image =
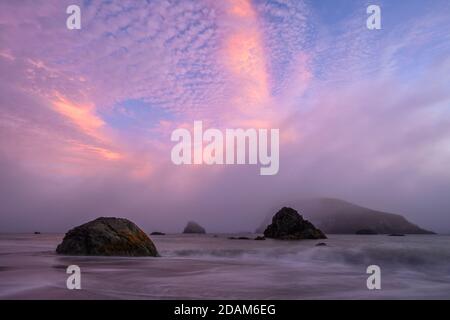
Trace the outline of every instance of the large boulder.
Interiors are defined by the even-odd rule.
[[[190,222],[189,221],[184,229],[183,233],[192,234],[192,233],[199,234],[204,234],[206,233],[205,229],[195,222],[191,221]]]
[[[74,228],[67,232],[61,244],[59,244],[56,250],[57,254],[74,255],[116,256],[158,256],[157,250],[150,238],[138,227],[132,222],[126,219],[109,217],[101,217]]]
[[[326,239],[325,234],[311,223],[303,218],[295,209],[284,207],[274,215],[272,219],[272,223],[265,229],[264,234],[265,237],[270,238],[286,240],[315,239]]]

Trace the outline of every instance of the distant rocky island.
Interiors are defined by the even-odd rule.
[[[183,233],[188,234],[205,234],[206,232],[206,230],[201,226],[197,223],[193,221],[189,221],[183,231]]]
[[[318,228],[327,234],[352,234],[361,233],[361,230],[370,230],[374,233],[379,234],[434,234],[433,232],[423,229],[416,225],[410,222],[402,216],[397,214],[383,212],[374,210],[353,204],[342,200],[329,198],[319,198],[315,199],[309,199],[297,201],[293,203],[292,207],[300,211],[303,216],[314,224]],[[258,233],[263,233],[271,222],[273,213],[268,215],[261,225],[256,231]]]
[[[161,236],[165,235],[165,233],[157,231],[153,232],[149,235],[154,235]]]
[[[158,256],[157,250],[150,238],[138,227],[132,222],[126,219],[109,217],[101,217],[94,220],[69,230],[66,234],[61,244],[58,245],[56,250],[57,254],[72,255],[116,256]]]

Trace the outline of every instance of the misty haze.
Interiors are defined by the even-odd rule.
[[[368,11],[366,0],[277,1],[241,0],[209,1],[46,1],[0,1],[0,298],[89,299],[227,299],[374,298],[366,286],[366,267],[379,264],[385,278],[381,298],[450,298],[450,216],[450,2],[445,0],[377,1],[377,7]],[[221,155],[218,148],[206,156],[193,127],[196,122],[223,133],[234,128],[268,133],[265,146],[270,165],[254,161],[248,144],[244,164],[216,164],[210,159]],[[178,165],[171,157],[176,130],[191,134],[192,165]],[[86,276],[84,289],[74,293],[65,289],[65,268],[71,264],[93,271]],[[225,150],[224,135],[215,134],[217,146]],[[207,289],[197,285],[213,281],[218,285]],[[280,133],[271,142],[271,129]],[[110,276],[118,280],[108,288]]]

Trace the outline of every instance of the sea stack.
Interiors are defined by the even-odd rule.
[[[271,238],[285,240],[317,239],[326,239],[325,234],[311,223],[303,218],[295,209],[284,207],[274,215],[272,219],[272,223],[265,229],[264,234],[265,238]]]
[[[61,244],[60,243],[55,251],[59,254],[69,255],[104,256],[158,256],[157,250],[150,238],[138,227],[132,222],[126,219],[110,217],[101,217],[70,230],[66,234]]]
[[[188,234],[205,234],[206,232],[204,228],[197,223],[192,221],[189,221],[184,229],[183,233]]]

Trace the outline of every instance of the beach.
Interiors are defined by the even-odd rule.
[[[150,236],[161,256],[157,257],[100,257],[62,256],[55,253],[56,246],[61,242],[63,234],[1,234],[0,239],[0,299],[434,299],[450,299],[450,236],[432,235],[408,235],[404,237],[389,237],[385,235],[329,235],[327,240],[280,241],[268,239],[264,241],[246,240],[229,240],[230,236],[256,236],[249,234],[188,235],[182,234],[169,234],[161,236]],[[66,267],[74,264],[81,268],[81,290],[67,290],[66,285]],[[367,277],[366,270],[369,265],[378,265],[381,269],[381,290],[368,290],[366,284]],[[325,242],[328,246],[315,246],[320,242]]]

